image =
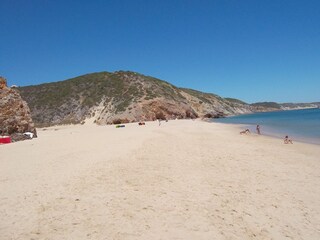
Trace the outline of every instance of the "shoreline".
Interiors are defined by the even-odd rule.
[[[139,126],[135,123],[127,124],[125,128],[92,125],[56,126],[39,130],[37,139],[29,140],[0,146],[0,235],[5,239],[106,239],[196,239],[280,239],[288,237],[315,240],[320,238],[319,228],[320,202],[319,160],[320,148],[311,144],[299,143],[288,145],[271,137],[254,135],[240,135],[237,127],[196,120],[173,120],[168,122],[146,122],[146,126]]]
[[[255,129],[256,125],[252,124],[245,124],[227,123],[218,122],[214,122],[212,123],[216,123],[224,125],[228,125],[237,127],[239,131],[241,131],[247,128],[251,131],[251,134],[259,135],[255,132]],[[318,139],[314,138],[308,138],[301,136],[300,137],[291,139],[295,142],[303,143],[318,146],[320,145],[320,141],[315,141]],[[281,136],[273,131],[264,131],[266,129],[263,129],[263,132],[260,136],[263,136],[272,138],[280,140],[284,140],[285,135]]]
[[[255,129],[256,124],[235,123],[231,123],[217,122],[214,120],[208,119],[201,119],[199,118],[194,120],[190,119],[181,119],[169,120],[170,122],[173,121],[202,121],[200,122],[219,124],[231,127],[236,127],[239,132],[245,129],[246,128],[250,127],[251,134],[255,134],[255,135],[259,136],[256,132]],[[55,129],[53,130],[58,129],[56,130],[72,127],[82,126],[101,127],[114,127],[118,124],[103,125],[99,125],[92,122],[88,122],[90,123],[80,124],[69,124],[55,125],[44,127],[37,127],[36,129],[39,131],[45,131]],[[320,145],[320,141],[318,142],[311,141],[317,139],[315,138],[306,138],[302,136],[300,136],[300,137],[296,139],[291,139],[295,142],[296,142],[318,146]],[[285,134],[283,137],[272,132],[268,131],[264,131],[260,136],[264,136],[267,137],[272,138],[283,141]],[[136,125],[140,122],[136,122],[132,123],[125,123],[121,125]],[[159,123],[156,121],[143,121],[146,123]],[[14,143],[16,142],[10,142],[12,143],[10,144]],[[25,140],[23,141],[27,141],[29,140]],[[254,114],[256,113],[251,113]],[[164,122],[166,121],[161,121]],[[5,137],[7,136],[2,136]]]
[[[254,113],[250,114],[245,114],[223,119],[213,120],[212,122],[222,123],[229,124],[238,124],[244,126],[242,127],[250,128],[251,132],[255,132],[255,127],[258,123],[261,127],[262,133],[269,136],[277,138],[283,138],[288,135],[292,139],[297,142],[303,142],[318,145],[320,145],[320,126],[317,120],[319,116],[320,112],[315,109],[303,109],[301,110],[284,111],[270,112]]]

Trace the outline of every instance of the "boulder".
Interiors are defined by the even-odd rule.
[[[222,112],[214,112],[212,113],[208,113],[203,116],[203,118],[222,118],[227,117],[225,116],[227,115]]]
[[[18,141],[26,139],[20,135],[26,132],[30,132],[34,134],[34,137],[38,137],[36,131],[31,115],[30,110],[27,104],[21,97],[17,89],[15,88],[8,88],[6,78],[0,77],[0,131],[2,135],[7,135],[11,136],[12,141]]]

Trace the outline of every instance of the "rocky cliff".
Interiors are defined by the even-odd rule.
[[[27,104],[21,97],[19,93],[16,88],[11,88],[7,87],[6,79],[0,76],[0,128],[1,134],[6,135],[10,135],[13,141],[22,140],[26,138],[22,133],[29,132],[34,133],[34,137],[36,137],[36,130],[33,122],[31,116],[30,110]]]
[[[90,118],[98,124],[106,124],[132,122],[151,120],[159,118],[166,119],[185,118],[208,117],[215,117],[235,114],[250,113],[251,109],[249,105],[235,99],[224,99],[214,94],[204,93],[195,90],[179,88],[167,82],[148,76],[133,72],[125,71],[119,71],[114,73],[102,72],[89,74],[63,81],[19,88],[21,95],[29,103],[34,121],[39,126],[58,124],[80,123]]]

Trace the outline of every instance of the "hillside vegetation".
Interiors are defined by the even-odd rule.
[[[150,76],[146,76],[135,72],[125,71],[118,71],[113,73],[107,72],[101,72],[88,74],[63,81],[19,88],[21,96],[28,104],[31,110],[33,120],[38,127],[59,124],[63,124],[80,123],[89,119],[98,124],[124,123],[160,119],[173,119],[205,117],[220,117],[239,114],[263,111],[270,111],[292,109],[304,107],[317,107],[316,103],[314,104],[280,104],[273,102],[264,102],[249,104],[237,99],[231,98],[223,98],[215,94],[202,92],[191,89],[183,88],[179,88],[165,81]]]
[[[106,72],[101,72],[88,74],[63,81],[24,87],[19,88],[22,97],[27,101],[32,113],[34,122],[39,126],[43,126],[55,124],[60,124],[79,123],[89,118],[93,118],[96,123],[101,124],[109,124],[117,122],[129,122],[151,120],[159,118],[167,119],[180,118],[193,118],[207,116],[212,117],[251,112],[249,106],[239,101],[232,101],[224,99],[214,94],[200,92],[195,90],[179,88],[165,81],[160,80],[156,78],[128,71],[119,71],[114,73]]]

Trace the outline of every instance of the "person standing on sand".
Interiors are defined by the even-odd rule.
[[[261,134],[260,130],[260,126],[258,124],[256,128],[258,134],[260,135]]]

